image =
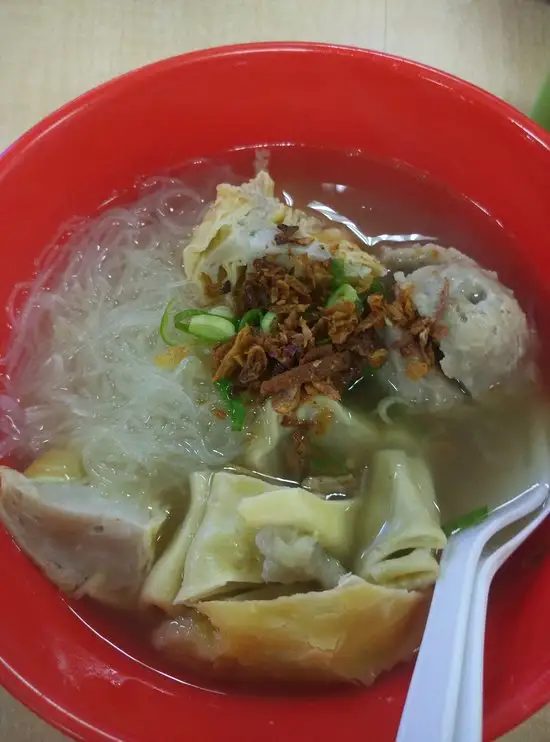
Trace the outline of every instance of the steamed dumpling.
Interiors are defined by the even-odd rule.
[[[439,513],[436,505],[432,478],[424,460],[397,450],[382,450],[375,454],[371,464],[362,514],[358,514],[358,537],[359,549],[353,571],[365,579],[385,584],[413,589],[422,589],[434,583],[438,575],[438,565],[436,560],[431,558],[433,551],[443,549],[446,544],[446,537],[440,526]]]
[[[181,524],[167,547],[152,569],[146,580],[141,593],[140,602],[145,605],[154,605],[170,613],[174,600],[181,586],[185,563],[190,546],[204,517],[211,484],[212,472],[196,472],[190,475],[190,504],[184,520]]]
[[[355,514],[355,502],[351,500],[330,501],[321,499],[309,491],[299,488],[286,487],[269,491],[250,498],[243,499],[238,506],[238,512],[248,528],[258,531],[267,526],[281,526],[294,527],[301,533],[313,536],[328,552],[343,559],[347,554],[353,531]]]
[[[256,477],[221,471],[210,477],[204,516],[187,550],[181,586],[174,600],[174,604],[193,604],[199,601],[250,587],[265,581],[263,570],[264,556],[258,548],[256,538],[258,532],[267,527],[294,527],[302,535],[310,536],[337,557],[346,555],[353,530],[354,504],[350,502],[323,501],[311,493],[297,488],[276,486]],[[191,483],[192,491],[200,483],[196,477]]]
[[[530,335],[526,316],[511,291],[498,282],[496,274],[485,270],[470,261],[459,259],[439,265],[421,267],[406,276],[397,272],[396,279],[401,285],[410,284],[413,288],[413,299],[421,316],[435,318],[440,314],[440,322],[446,329],[440,340],[440,349],[443,355],[440,364],[442,371],[448,378],[458,380],[473,397],[479,397],[512,374],[518,367],[528,350]]]
[[[101,602],[118,607],[131,607],[136,603],[142,584],[153,563],[158,532],[167,514],[148,507],[145,503],[124,497],[117,501],[103,497],[98,489],[80,481],[46,476],[44,481],[34,480],[7,467],[0,467],[0,518],[18,544],[60,589],[77,597],[87,595]]]
[[[239,275],[239,269],[260,255],[273,243],[278,223],[282,222],[287,207],[274,197],[274,183],[268,174],[262,171],[252,180],[239,186],[220,184],[217,188],[217,197],[196,229],[189,244],[184,250],[183,257],[185,271],[188,277],[200,283],[202,273],[208,275],[214,282],[218,281],[220,268],[225,272],[224,278],[234,285]]]
[[[355,412],[351,412],[338,401],[319,395],[309,402],[301,406],[298,411],[298,420],[320,422],[321,432],[316,433],[315,428],[311,439],[314,445],[327,450],[334,454],[341,454],[345,457],[363,452],[374,446],[379,436],[378,428],[374,423]]]
[[[408,551],[401,556],[394,556],[379,561],[373,560],[368,568],[369,579],[378,584],[396,588],[404,588],[410,590],[423,590],[435,583],[439,574],[439,564],[432,551],[425,548],[419,548]]]
[[[289,255],[306,255],[312,260],[342,259],[345,263],[345,273],[351,277],[364,277],[371,274],[378,275],[386,273],[382,264],[355,244],[343,238],[334,241],[331,233],[330,239],[323,241],[325,232],[317,218],[308,216],[301,211],[292,209],[274,197],[274,183],[268,174],[262,171],[250,181],[239,186],[224,184],[218,186],[216,200],[209,208],[201,223],[196,229],[189,244],[184,250],[183,259],[185,271],[188,277],[204,287],[204,279],[216,283],[228,281],[233,288],[243,270],[257,258],[271,256],[283,264],[289,264]],[[292,242],[284,242],[284,233],[277,228],[283,223],[288,227],[296,227]]]
[[[174,600],[174,604],[189,604],[251,585],[262,583],[262,560],[255,544],[255,531],[248,528],[238,512],[239,503],[244,500],[278,488],[259,478],[222,471],[211,476],[204,516],[187,551],[181,586]],[[198,484],[196,480],[190,484],[192,488]]]
[[[302,681],[359,681],[369,685],[383,671],[410,657],[420,642],[428,607],[428,595],[369,584],[356,576],[344,577],[335,589],[283,596],[273,600],[247,599],[246,595],[234,600],[200,602],[196,612],[166,623],[155,632],[154,640],[155,646],[173,659],[204,665],[230,677],[267,678]]]
[[[258,412],[251,433],[251,439],[246,448],[244,456],[246,466],[253,471],[260,472],[266,474],[277,473],[280,444],[284,439],[292,434],[292,428],[283,426],[281,422],[282,417],[273,409],[272,400],[268,399]]]

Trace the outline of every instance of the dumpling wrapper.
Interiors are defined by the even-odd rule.
[[[272,255],[282,264],[289,265],[289,255],[305,255],[311,260],[342,259],[345,263],[346,275],[359,278],[372,274],[381,275],[387,272],[380,262],[350,241],[343,239],[324,242],[320,239],[325,232],[316,217],[309,217],[301,211],[292,209],[274,197],[274,182],[266,172],[262,171],[250,181],[239,186],[220,184],[217,189],[217,197],[196,229],[188,246],[184,249],[183,260],[186,275],[201,287],[204,274],[216,283],[221,277],[234,287],[242,271],[256,259]],[[299,227],[295,236],[312,238],[308,244],[277,244],[274,237],[278,234],[277,226],[283,222],[287,225]]]
[[[192,603],[250,585],[262,583],[262,558],[255,544],[255,532],[247,528],[238,511],[239,505],[243,499],[253,497],[279,488],[259,478],[222,471],[212,476],[204,517],[189,547],[185,563],[182,583],[174,601],[175,605]]]
[[[203,519],[188,547],[181,586],[174,600],[174,605],[192,605],[198,601],[248,588],[264,581],[264,558],[256,543],[257,533],[268,527],[293,527],[301,535],[310,536],[324,548],[339,559],[348,556],[353,537],[355,504],[351,501],[324,501],[306,490],[272,484],[260,478],[226,471],[211,475],[209,493]],[[192,490],[196,488],[198,480],[196,476],[191,482]],[[174,577],[181,564],[181,559],[171,573]]]
[[[418,548],[403,556],[384,559],[370,564],[368,571],[369,577],[376,583],[387,587],[400,588],[411,590],[422,590],[434,584],[439,574],[439,565],[431,550]]]
[[[172,659],[205,667],[223,676],[288,681],[348,681],[369,684],[383,671],[410,657],[420,642],[428,610],[429,594],[392,589],[370,584],[357,577],[347,577],[334,589],[280,597],[274,600],[248,600],[243,595],[237,600],[200,602],[197,606],[197,612],[166,623],[155,632],[154,645]]]
[[[219,269],[223,268],[232,287],[239,277],[239,269],[251,261],[267,248],[273,241],[277,230],[277,226],[284,218],[287,207],[274,197],[274,183],[268,174],[263,171],[250,181],[239,186],[224,184],[218,185],[216,200],[209,207],[202,221],[197,227],[189,244],[184,250],[183,257],[184,268],[188,278],[200,283],[201,274],[206,274],[214,281],[218,281]]]
[[[360,455],[371,448],[375,447],[380,434],[376,424],[357,413],[350,411],[339,402],[320,395],[298,409],[297,416],[299,420],[316,422],[322,420],[323,433],[313,433],[310,437],[311,442],[316,446],[327,450],[332,454],[341,454],[345,458],[359,454]],[[328,418],[327,423],[322,419],[326,416]]]
[[[151,511],[144,502],[124,497],[117,501],[104,497],[98,489],[78,481],[63,480],[53,481],[51,476],[41,483],[6,467],[0,467],[0,518],[19,546],[61,590],[77,597],[86,595],[108,605],[127,608],[135,605],[143,582],[154,560],[156,539],[167,513],[159,511]]]
[[[375,453],[369,471],[369,478],[361,512],[357,516],[358,529],[357,534],[359,549],[353,571],[365,579],[379,582],[386,581],[406,587],[418,587],[419,571],[423,588],[437,580],[439,570],[436,560],[427,560],[416,550],[440,550],[446,546],[446,537],[440,526],[439,512],[436,505],[432,477],[424,461],[397,450],[385,450]],[[412,549],[398,561],[391,558],[394,554]],[[423,566],[418,568],[419,558]]]
[[[268,526],[294,527],[300,533],[311,536],[329,553],[343,559],[349,554],[355,520],[356,503],[352,500],[323,500],[312,493],[301,488],[290,488],[286,487],[243,499],[238,506],[238,513],[248,527],[256,532]]]
[[[190,504],[184,519],[167,547],[155,564],[146,579],[141,592],[140,601],[143,605],[155,605],[168,613],[172,610],[174,600],[181,586],[186,558],[193,539],[196,534],[205,514],[210,488],[210,482],[213,475],[209,472],[193,472],[190,477]]]
[[[258,411],[251,433],[252,437],[245,450],[244,459],[247,467],[254,471],[266,474],[274,473],[278,470],[277,463],[277,455],[279,444],[292,433],[292,428],[283,426],[281,422],[281,416],[273,409],[272,402],[269,398]]]

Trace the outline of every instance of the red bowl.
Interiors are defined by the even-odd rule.
[[[451,76],[401,59],[357,49],[310,44],[262,44],[197,52],[157,63],[114,80],[60,109],[18,140],[0,160],[1,243],[4,256],[0,278],[0,304],[5,304],[13,285],[32,276],[35,258],[63,223],[75,215],[91,215],[115,193],[129,190],[137,175],[156,174],[191,157],[215,154],[225,149],[267,143],[293,143],[374,154],[379,158],[398,160],[422,170],[478,204],[513,236],[529,273],[529,286],[543,309],[550,298],[550,232],[547,213],[550,200],[550,142],[539,128],[505,103]],[[0,613],[0,681],[8,690],[44,718],[77,739],[93,741],[156,742],[160,739],[246,742],[315,739],[319,742],[339,739],[388,741],[394,740],[412,668],[405,665],[382,677],[372,689],[292,696],[283,693],[256,695],[241,690],[226,694],[203,690],[151,667],[152,658],[124,629],[115,631],[117,647],[103,637],[103,618],[91,612],[91,628],[18,550],[6,533],[0,533],[0,553],[4,596]],[[485,734],[493,740],[550,700],[550,523],[541,527],[498,575],[491,596],[486,654]],[[543,323],[544,310],[537,319],[547,349],[550,323]]]

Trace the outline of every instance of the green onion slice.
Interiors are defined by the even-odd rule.
[[[372,281],[371,285],[367,293],[370,295],[373,294],[382,294],[384,297],[386,294],[386,289],[383,283],[379,277],[375,277]]]
[[[230,339],[237,333],[233,322],[226,318],[210,314],[206,314],[202,313],[191,317],[188,326],[188,333],[200,339],[213,343],[225,342]],[[182,329],[178,326],[177,317],[175,322],[177,329]]]
[[[273,323],[277,316],[275,312],[270,311],[265,314],[261,320],[260,325],[262,331],[269,333],[273,324]]]
[[[332,280],[333,288],[337,288],[342,284],[346,282],[345,265],[345,261],[342,259],[331,259],[331,266]]]
[[[186,339],[187,329],[175,326],[175,319],[180,315],[187,315],[188,312],[193,312],[198,314],[203,313],[203,310],[186,310],[183,312],[177,312],[177,300],[172,300],[167,306],[163,314],[160,325],[159,333],[163,341],[170,346],[179,346],[185,343]]]
[[[453,520],[443,526],[443,530],[447,536],[449,536],[458,531],[475,526],[484,521],[488,516],[490,512],[488,506],[483,506]]]
[[[238,328],[240,330],[247,325],[260,325],[264,315],[263,311],[259,309],[251,309],[244,314],[239,323]]]
[[[243,430],[246,412],[246,408],[242,399],[232,396],[232,391],[233,385],[231,380],[223,378],[214,383],[218,388],[225,407],[230,417],[232,430],[235,432],[240,432]]]
[[[208,309],[208,314],[210,314],[223,317],[232,321],[236,319],[233,312],[229,306],[225,305],[222,305]]]
[[[347,283],[343,283],[332,293],[326,303],[326,307],[329,308],[340,302],[358,302],[358,294],[354,287]]]

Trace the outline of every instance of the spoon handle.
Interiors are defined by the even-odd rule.
[[[533,520],[511,539],[496,550],[482,557],[473,589],[468,633],[466,641],[456,720],[456,727],[453,742],[471,742],[482,738],[483,716],[483,680],[485,633],[488,598],[490,586],[495,574],[512,553],[520,546],[548,515],[548,508],[544,508]]]
[[[472,593],[478,561],[487,536],[476,527],[457,534],[450,539],[441,563],[441,572],[435,588],[427,624],[403,712],[396,742],[451,742],[455,725],[455,719]]]

